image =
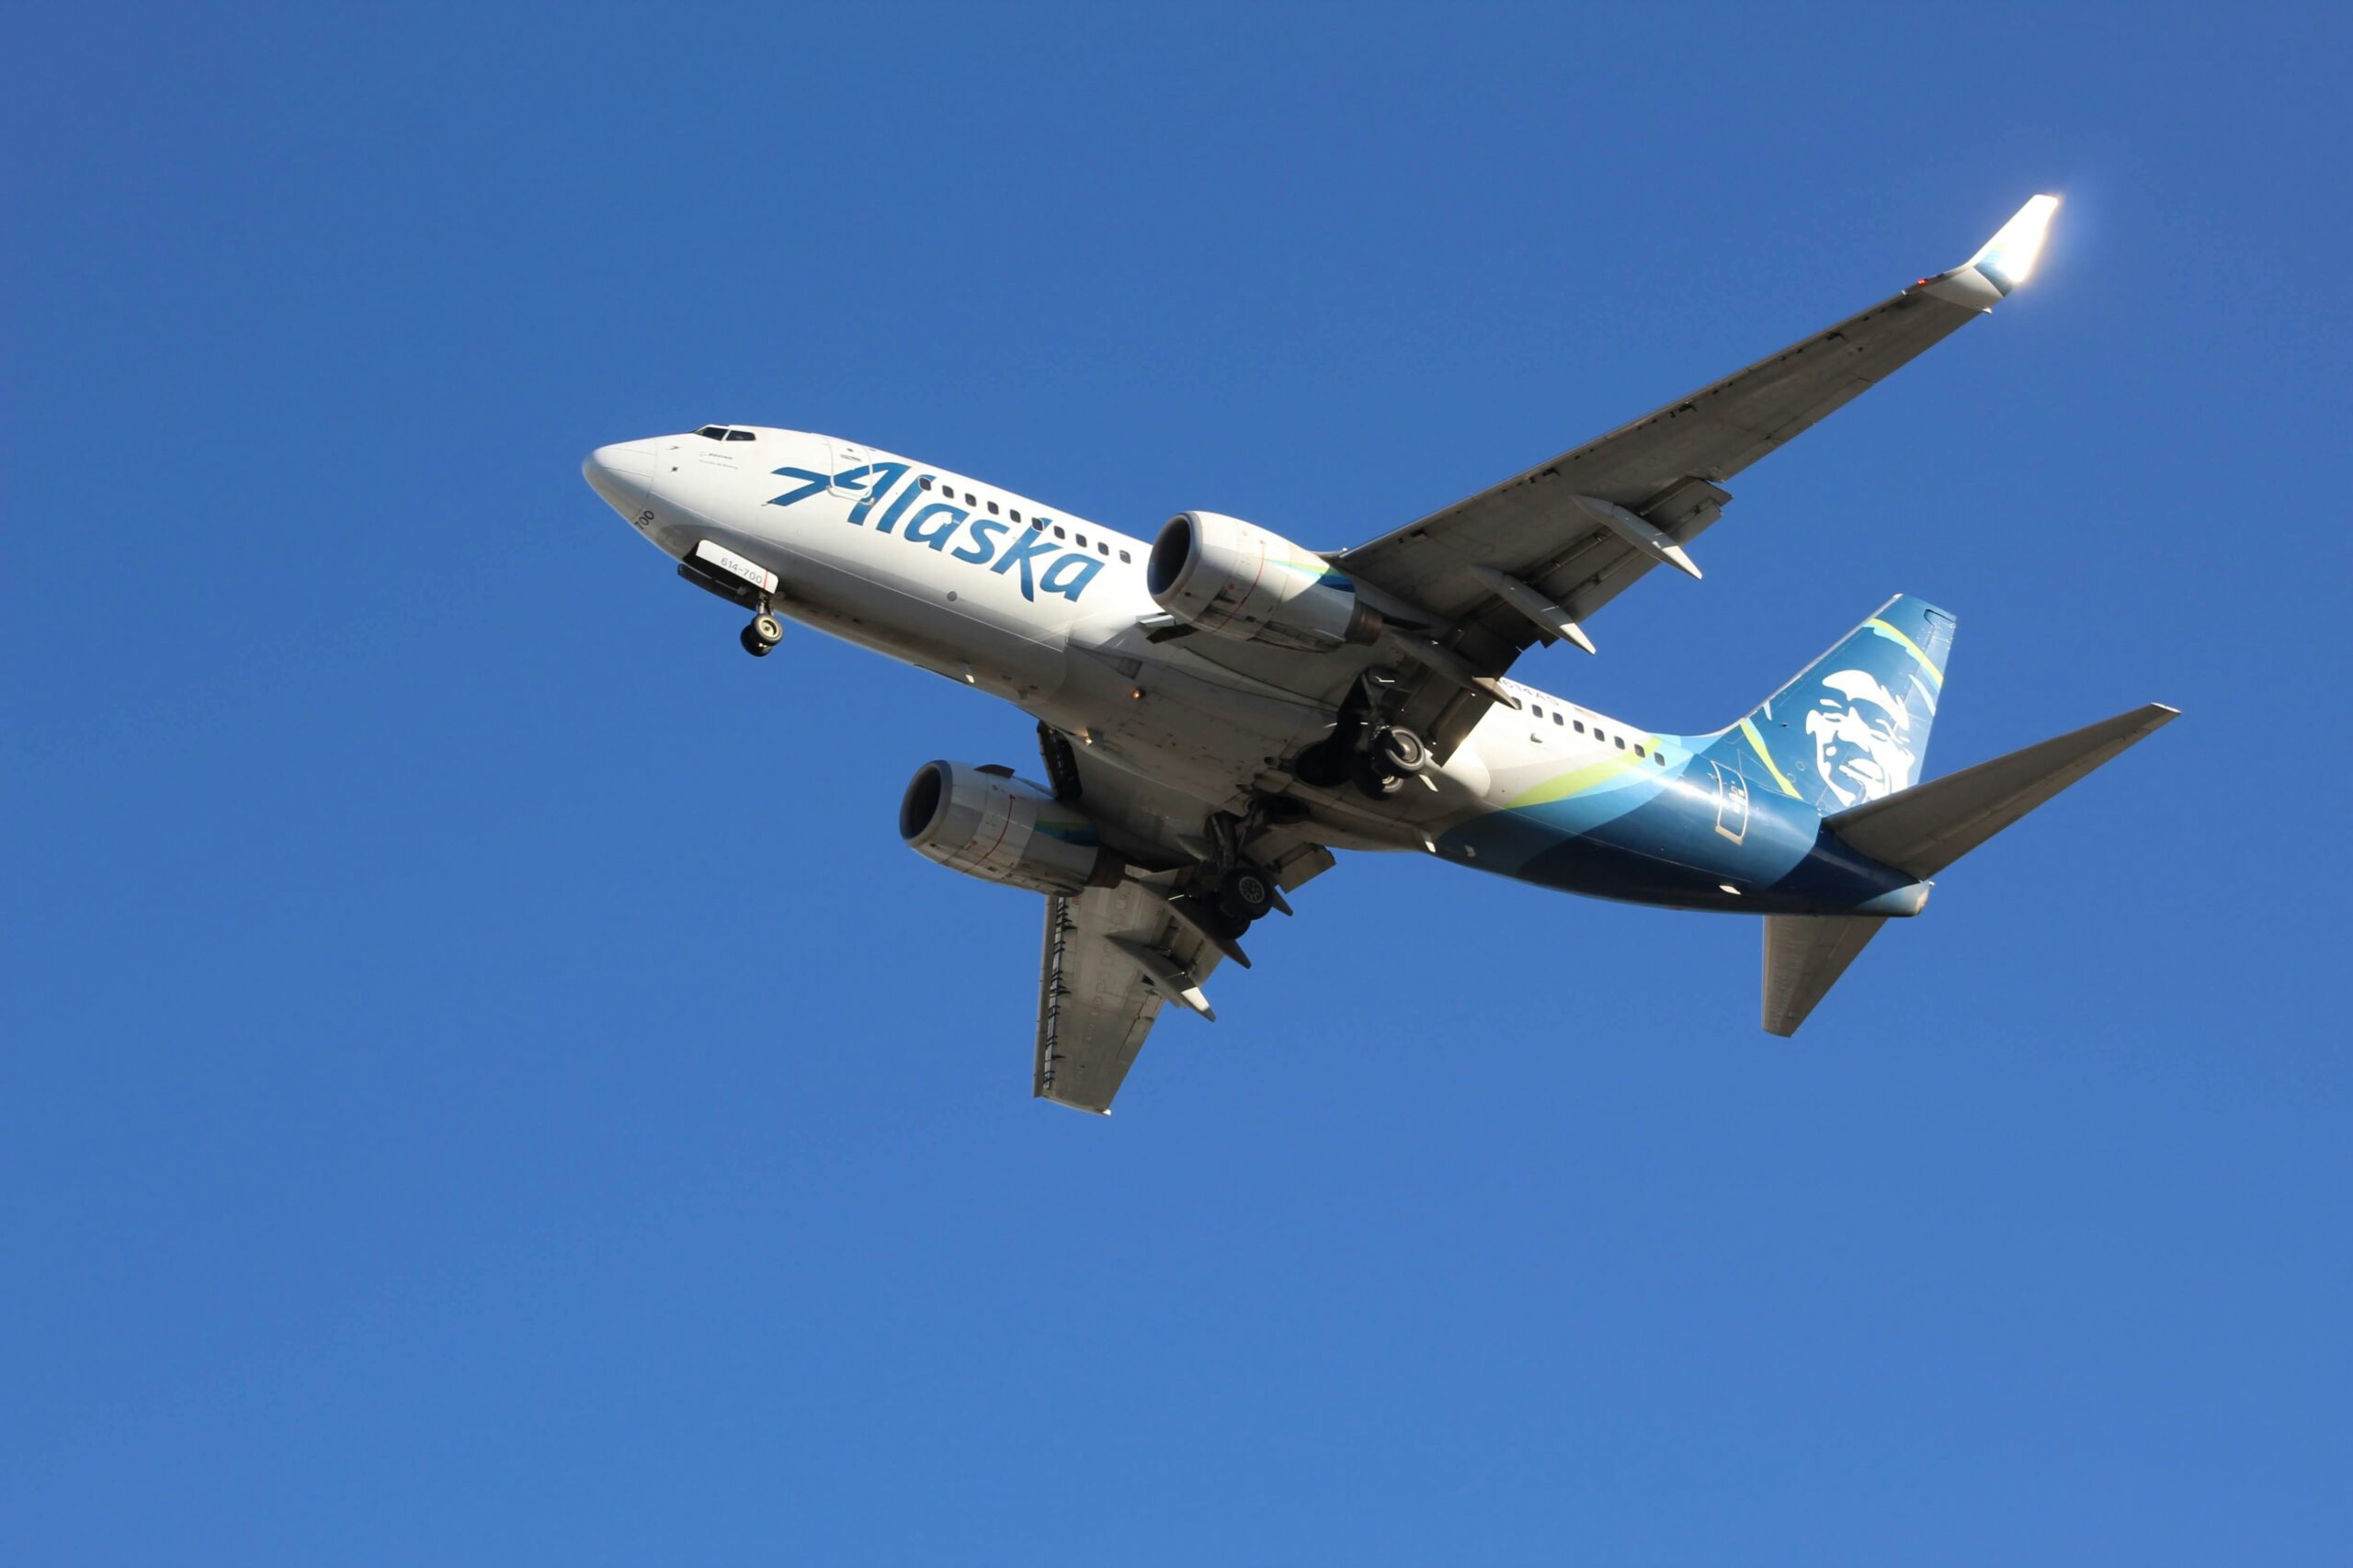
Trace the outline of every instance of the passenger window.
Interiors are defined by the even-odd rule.
[[[1123,550],[1119,552],[1119,560],[1123,563],[1129,563],[1131,561],[1131,556],[1129,551]]]
[[[1564,716],[1556,710],[1552,716],[1552,722],[1557,726],[1564,723]]]
[[[1021,515],[1017,509],[1008,508],[1008,515],[1011,520],[1017,523],[1022,520]]]
[[[1052,529],[1053,536],[1059,540],[1067,537],[1063,528],[1060,526],[1055,526]]]
[[[920,477],[918,483],[922,490],[927,492],[933,489],[934,483],[933,476],[926,474]]]
[[[1622,736],[1616,736],[1611,738],[1618,749],[1626,749],[1627,743]]]
[[[1656,765],[1662,767],[1665,766],[1666,760],[1663,752],[1654,753],[1653,759]]]
[[[1108,543],[1098,542],[1096,548],[1100,555],[1108,556],[1112,552]]]
[[[1531,710],[1533,717],[1540,720],[1544,717],[1544,711],[1540,705],[1531,704]]]
[[[1087,546],[1088,542],[1083,534],[1074,535],[1074,541],[1082,550]]]
[[[1637,758],[1641,758],[1646,756],[1644,748],[1642,744],[1636,744],[1632,749]]]
[[[1047,525],[1044,518],[1033,518],[1029,525],[1030,531],[1042,531]]]
[[[1574,728],[1576,733],[1583,734],[1587,732],[1585,723],[1580,720],[1574,722]]]
[[[986,503],[987,511],[994,515],[999,512],[999,505],[993,500]]]
[[[968,506],[977,505],[976,497],[970,492],[963,494],[963,500]]]

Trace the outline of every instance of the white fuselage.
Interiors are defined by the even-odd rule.
[[[1332,730],[1336,708],[1357,667],[1337,665],[1321,689],[1300,688],[1300,658],[1253,661],[1250,646],[1200,634],[1154,643],[1145,628],[1161,611],[1144,585],[1148,541],[938,467],[821,435],[733,426],[720,437],[688,434],[601,448],[586,465],[591,483],[651,541],[676,560],[710,540],[776,574],[775,612],[1004,699],[1087,745],[1093,755],[1166,791],[1172,832],[1193,832],[1203,809],[1240,810],[1254,790],[1281,791],[1310,803],[1321,836],[1344,848],[1427,849],[1447,826],[1502,806],[1526,790],[1580,764],[1622,757],[1628,739],[1654,748],[1660,738],[1513,682],[1525,710],[1495,707],[1450,756],[1386,801],[1300,784],[1281,770],[1286,760]]]

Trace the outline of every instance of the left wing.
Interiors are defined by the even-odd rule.
[[[1722,484],[2001,301],[2029,272],[2058,200],[2037,195],[1963,266],[1923,280],[1856,315],[1606,435],[1406,527],[1330,558],[1336,569],[1429,615],[1439,627],[1438,664],[1456,672],[1453,681],[1422,681],[1405,715],[1444,756],[1484,711],[1492,697],[1469,688],[1480,678],[1498,676],[1531,643],[1566,639],[1593,649],[1579,624],[1658,563],[1699,575],[1683,548],[1716,520],[1732,495]]]
[[[1199,986],[1222,955],[1172,909],[1160,888],[1130,880],[1116,887],[1092,888],[1075,896],[1048,896],[1040,984],[1034,1092],[1038,1097],[1105,1115],[1165,1005],[1170,999],[1214,1019]]]

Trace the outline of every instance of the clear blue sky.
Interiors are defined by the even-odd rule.
[[[0,1083],[0,1559],[21,1563],[682,1562],[2319,1562],[2353,1535],[2345,785],[2347,24],[2313,7],[1281,10],[448,9],[405,18],[311,7],[15,8],[5,126],[6,885],[10,943]],[[1222,1022],[1165,1021],[1108,1122],[1029,1099],[1038,901],[952,876],[896,842],[897,793],[927,757],[1034,763],[1020,714],[804,631],[762,664],[580,482],[592,445],[722,419],[828,430],[918,453],[1134,531],[1191,506],[1241,513],[1317,547],[1364,540],[1598,432],[1964,256],[2031,192],[2068,198],[2031,290],[1742,480],[1697,583],[1655,575],[1527,676],[1660,729],[1726,723],[1894,590],[1949,605],[1962,623],[1931,773],[2155,699],[2187,718],[1948,876],[1927,916],[1886,933],[1794,1042],[1758,1033],[1756,926],[1576,901],[1409,858],[1345,860],[1217,991]]]

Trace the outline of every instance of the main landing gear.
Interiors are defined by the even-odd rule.
[[[744,629],[739,637],[739,642],[746,653],[756,657],[766,657],[781,641],[784,634],[783,627],[779,618],[763,608]]]
[[[1428,748],[1418,733],[1393,722],[1399,696],[1394,675],[1385,670],[1371,667],[1363,673],[1338,710],[1332,733],[1296,756],[1292,772],[1301,782],[1328,790],[1349,782],[1367,799],[1380,802],[1394,796],[1409,778],[1423,772],[1431,761]]]
[[[1213,901],[1219,913],[1237,930],[1244,930],[1274,907],[1275,889],[1266,874],[1255,867],[1244,863],[1226,871],[1219,881]]]
[[[1360,793],[1374,801],[1387,800],[1403,788],[1406,779],[1420,771],[1429,759],[1427,746],[1413,731],[1392,725],[1377,731],[1370,745],[1357,753],[1351,762],[1350,776]]]
[[[1203,824],[1210,852],[1200,865],[1182,902],[1197,912],[1196,923],[1233,943],[1269,911],[1290,913],[1270,872],[1244,856],[1243,846],[1255,837],[1265,818],[1262,801],[1242,818],[1222,812],[1212,813]],[[1238,953],[1238,948],[1228,947],[1229,953]]]
[[[1352,783],[1359,793],[1371,801],[1384,801],[1395,795],[1408,778],[1424,771],[1430,760],[1427,745],[1415,733],[1400,725],[1381,722],[1359,696],[1343,708],[1334,734],[1299,755],[1293,773],[1302,782],[1321,788],[1336,788],[1344,782]]]

